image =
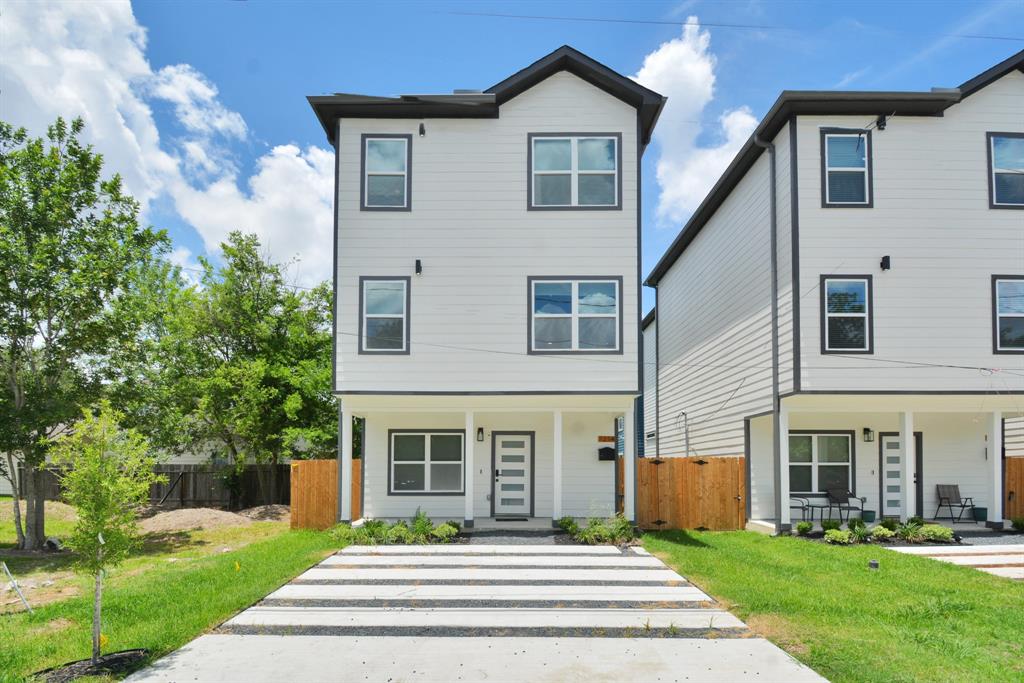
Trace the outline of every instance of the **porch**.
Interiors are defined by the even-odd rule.
[[[635,518],[633,499],[635,444],[632,395],[404,396],[343,396],[340,419],[342,432],[347,432],[354,418],[362,421],[361,500],[353,503],[349,487],[339,485],[339,520],[351,520],[353,507],[368,519],[407,519],[421,510],[435,520],[460,520],[465,529],[528,530],[550,529],[561,516],[588,517],[613,515],[620,504],[631,521]],[[351,451],[343,446],[351,442],[350,434],[342,433],[341,472],[350,472]],[[623,459],[627,473],[621,497],[616,490],[616,459]]]
[[[825,513],[827,489],[847,490],[875,519],[892,518],[904,521],[915,516],[973,530],[986,525],[1001,528],[1013,513],[1005,508],[1016,505],[1023,492],[1004,485],[1005,457],[1015,457],[1017,452],[1004,453],[1004,422],[1022,416],[1019,397],[1005,395],[802,395],[784,398],[779,418],[781,439],[774,444],[771,414],[748,419],[751,526],[762,530],[785,531],[807,514],[791,497],[809,500],[817,522]],[[986,518],[976,525],[968,508],[960,519],[950,520],[950,509],[945,505],[939,510],[938,485],[956,485],[962,497],[971,499],[975,508],[984,509]],[[955,504],[951,515],[956,519],[962,510]]]

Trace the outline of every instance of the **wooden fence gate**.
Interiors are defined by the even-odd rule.
[[[334,459],[320,460],[293,461],[291,465],[291,528],[326,529],[337,524],[338,504],[338,461]],[[352,520],[359,519],[362,515],[361,507],[362,459],[354,459],[352,463]]]
[[[1011,519],[1024,517],[1024,457],[1007,457],[1005,461],[1005,483],[1004,488],[1005,496],[1004,505],[1005,503],[1004,519]]]
[[[745,463],[742,457],[680,457],[676,458],[638,458],[638,486],[637,523],[643,529],[689,529],[732,530],[745,528]]]

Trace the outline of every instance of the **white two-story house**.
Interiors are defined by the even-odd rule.
[[[350,430],[354,419],[364,420],[362,517],[405,518],[421,509],[435,519],[457,519],[470,528],[483,520],[542,520],[612,514],[616,507],[614,438],[616,418],[625,418],[625,515],[634,517],[633,404],[640,391],[640,160],[665,99],[569,47],[563,47],[486,90],[455,90],[452,94],[385,97],[341,94],[308,98],[336,151],[335,244],[335,391],[340,403],[340,520],[352,519]]]
[[[795,498],[816,501],[830,488],[848,491],[878,517],[935,516],[938,485],[955,485],[998,526],[1004,518],[1003,430],[1024,411],[1024,51],[956,87],[920,92],[784,92],[645,281],[656,290],[656,312],[645,320],[645,345],[655,364],[645,390],[646,448],[663,456],[747,456],[747,517],[762,528],[784,530],[806,513]]]

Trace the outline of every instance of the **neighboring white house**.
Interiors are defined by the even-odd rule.
[[[615,462],[600,457],[599,449],[613,447],[616,417],[625,416],[626,515],[634,518],[634,401],[640,394],[640,160],[665,99],[569,47],[563,47],[487,90],[391,97],[340,94],[308,98],[336,151],[335,246],[336,348],[334,390],[340,401],[342,480],[350,471],[352,418],[365,419],[362,506],[364,518],[408,517],[420,508],[433,517],[463,519],[467,527],[484,518],[536,519],[611,514],[615,504]],[[351,487],[340,485],[339,520],[351,519]]]
[[[748,466],[748,516],[756,526],[785,530],[799,512],[790,508],[792,496],[817,497],[827,488],[848,488],[880,517],[934,516],[937,484],[956,484],[1001,525],[1003,518],[1002,464],[1003,422],[1009,418],[1008,442],[1021,441],[1019,418],[1024,409],[1024,56],[1023,51],[956,88],[917,92],[784,92],[645,281],[656,290],[656,322],[646,328],[645,348],[656,348],[656,380],[646,382],[648,430],[659,456],[745,455]]]

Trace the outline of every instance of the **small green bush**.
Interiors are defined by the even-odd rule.
[[[444,524],[450,525],[456,529],[457,533],[462,531],[462,523],[457,520],[447,520]]]
[[[447,542],[459,534],[459,528],[448,522],[438,525],[438,526],[431,531],[431,536],[436,539],[442,542]]]
[[[919,532],[923,540],[935,542],[953,542],[953,530],[944,526],[937,524],[926,524],[921,527]]]
[[[813,522],[805,521],[801,521],[796,524],[796,531],[799,536],[807,536],[813,529]]]
[[[921,534],[922,525],[909,520],[908,522],[899,525],[896,530],[897,536],[908,543],[916,543],[924,539]]]
[[[1024,531],[1024,517],[1016,517],[1011,519],[1011,525],[1014,530],[1019,531]]]
[[[575,536],[575,540],[583,544],[592,545],[602,544],[611,540],[611,535],[605,521],[599,518],[591,518],[584,527],[580,528]]]
[[[841,526],[841,522],[839,520],[829,519],[824,519],[821,523],[822,528],[826,531],[834,530],[838,530]]]
[[[616,516],[608,520],[607,524],[612,542],[616,544],[623,544],[632,541],[635,537],[634,526],[621,514],[617,514]]]
[[[858,517],[851,517],[847,523],[847,528],[852,531],[856,528],[862,528],[866,526],[862,518]]]
[[[826,530],[824,538],[825,542],[832,544],[838,544],[847,545],[853,543],[853,538],[850,531],[841,530],[835,528]]]
[[[593,545],[610,543],[619,545],[628,543],[636,538],[636,533],[631,523],[620,513],[609,519],[594,518],[588,519],[586,525],[581,527],[570,517],[564,517],[558,520],[557,524],[568,533],[579,543]]]
[[[386,543],[391,544],[407,544],[413,541],[413,533],[404,521],[398,521],[389,528],[386,534]]]
[[[908,523],[912,523],[921,526],[925,525],[925,520],[919,516],[913,516],[908,519]]]
[[[871,535],[874,540],[884,541],[893,538],[895,535],[895,531],[883,525],[880,525],[871,530]]]
[[[370,519],[365,521],[362,527],[356,530],[357,532],[362,531],[362,536],[366,539],[359,544],[368,544],[372,545],[386,542],[386,537],[389,525],[386,521]]]
[[[870,532],[865,525],[861,524],[861,525],[850,528],[849,532],[853,541],[857,543],[864,543],[869,541],[871,536]]]
[[[891,518],[882,519],[879,525],[884,528],[890,531],[895,532],[899,525],[899,521],[895,519]]]
[[[557,523],[558,528],[572,536],[575,536],[579,530],[579,526],[574,517],[570,516],[563,516],[557,520],[556,525]]]
[[[429,542],[434,526],[427,514],[418,508],[409,526],[412,542],[417,543],[425,543]]]

